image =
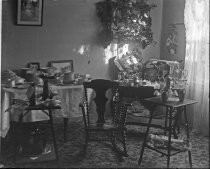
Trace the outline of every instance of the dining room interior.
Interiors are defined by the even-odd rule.
[[[2,0],[1,5],[1,75],[0,152],[0,168],[209,168],[209,23],[209,0]]]

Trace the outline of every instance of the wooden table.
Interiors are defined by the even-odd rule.
[[[82,102],[83,98],[83,85],[77,85],[71,84],[69,85],[61,85],[63,86],[55,85],[50,85],[50,88],[57,93],[59,94],[55,97],[59,97],[61,101],[61,108],[60,112],[56,112],[56,116],[58,116],[61,114],[64,119],[64,135],[65,141],[67,138],[67,134],[66,134],[68,123],[68,119],[71,117],[78,117],[83,116],[79,107],[79,103]],[[2,88],[2,100],[1,105],[2,103],[1,112],[1,117],[0,121],[2,122],[2,127],[0,131],[0,135],[1,137],[5,137],[9,130],[10,126],[10,121],[18,121],[17,113],[12,113],[8,111],[7,111],[11,106],[11,101],[14,97],[16,98],[23,99],[27,99],[26,94],[27,89],[11,88]],[[26,116],[25,115],[23,121],[27,122],[48,120],[50,118],[45,114],[44,114],[39,110],[32,110],[30,114],[29,112]]]
[[[132,101],[138,100],[145,108],[147,108],[151,105],[148,105],[145,101],[144,103],[144,99],[154,97],[154,93],[156,89],[155,90],[153,86],[140,86],[136,87],[132,86],[119,86],[119,97],[120,101],[125,100],[123,99],[128,99]],[[146,122],[142,122],[142,118],[145,118],[145,116],[135,116],[135,115],[131,113],[127,115],[129,116],[127,117],[131,117],[127,119],[126,125],[135,125],[142,126],[146,126],[149,124]],[[150,124],[154,127],[158,126],[155,124],[154,124]],[[146,118],[148,118],[147,116]]]
[[[48,106],[41,104],[39,105],[37,105],[26,107],[24,112],[21,114],[20,114],[19,118],[19,122],[20,126],[22,124],[22,120],[24,116],[28,114],[30,111],[35,110],[39,110],[41,111],[48,116],[49,116],[49,121],[48,119],[50,126],[53,139],[53,143],[54,149],[53,149],[55,152],[55,156],[57,163],[58,168],[59,166],[59,158],[57,146],[55,134],[53,125],[53,121],[52,110],[61,109],[61,107],[59,106]],[[17,139],[18,137],[16,134],[15,139],[15,150],[14,161],[16,162],[17,157],[18,153],[18,143]],[[36,162],[35,160],[30,160],[30,158],[26,158],[25,161],[23,159],[23,162]]]
[[[166,111],[166,115],[165,118],[168,119],[169,119],[169,123],[168,128],[166,124],[165,127],[165,128],[168,132],[168,140],[167,153],[165,153],[148,145],[147,144],[147,139],[150,127],[151,127],[151,123],[153,116],[154,109],[151,109],[150,117],[149,120],[145,136],[138,163],[140,165],[141,163],[145,147],[146,147],[155,151],[162,154],[163,155],[167,156],[167,168],[169,168],[170,160],[170,156],[174,155],[178,153],[183,152],[182,150],[176,152],[172,154],[171,153],[171,147],[172,131],[174,127],[173,125],[172,127],[172,121],[173,119],[172,114],[176,109],[177,114],[182,114],[180,113],[184,112],[185,122],[185,127],[187,135],[187,146],[189,146],[189,135],[188,124],[186,108],[188,106],[197,103],[197,101],[188,99],[184,99],[183,103],[178,101],[174,102],[162,102],[162,101],[161,97],[154,97],[152,98],[148,98],[144,100],[153,107],[160,105],[165,107],[167,108],[165,109],[170,111]],[[190,167],[192,168],[192,163],[191,152],[189,148],[188,151]]]

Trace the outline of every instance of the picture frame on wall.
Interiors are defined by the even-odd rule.
[[[67,71],[74,72],[73,61],[74,60],[55,60],[57,61],[52,61],[51,60],[50,65],[52,69],[53,67],[54,73],[59,73],[63,74],[65,72],[69,72]]]
[[[18,0],[17,3],[17,25],[40,26],[42,26],[43,14],[43,0]]]
[[[28,64],[28,68],[33,69],[40,70],[40,63],[38,62],[31,62],[29,63]]]

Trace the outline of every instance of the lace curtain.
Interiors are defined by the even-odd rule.
[[[185,0],[185,6],[184,17],[185,21],[186,33],[186,48],[185,63],[185,67],[188,71],[188,81],[189,85],[188,85],[186,97],[191,99],[195,99],[199,102],[193,106],[189,106],[188,116],[190,123],[195,130],[205,135],[209,135],[209,0]]]

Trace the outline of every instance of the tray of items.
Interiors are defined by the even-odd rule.
[[[168,145],[168,136],[161,135],[149,134],[147,140],[147,145],[153,148],[166,149],[167,149]],[[187,141],[183,139],[177,139],[171,138],[171,148],[174,150],[181,151],[179,150],[185,151],[190,149],[191,147],[191,145],[188,146],[187,143]]]

